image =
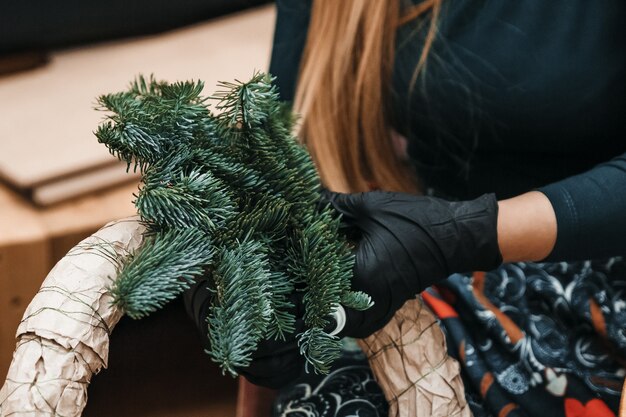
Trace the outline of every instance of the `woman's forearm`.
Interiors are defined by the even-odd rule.
[[[555,213],[550,201],[542,192],[532,191],[510,199],[500,201],[498,217],[498,243],[504,262],[527,261],[538,261],[547,257],[555,245],[557,233],[557,223]]]

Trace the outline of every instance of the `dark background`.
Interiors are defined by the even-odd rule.
[[[5,0],[0,3],[0,56],[28,52],[38,51],[109,39],[155,33],[211,18],[268,2],[268,0],[109,0],[102,1],[81,0]]]

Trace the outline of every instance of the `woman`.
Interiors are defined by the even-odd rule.
[[[444,302],[460,315],[439,315],[447,332],[449,349],[462,363],[467,395],[475,415],[611,415],[617,408],[626,354],[626,335],[623,330],[626,271],[620,255],[626,254],[626,159],[624,26],[625,6],[622,1],[590,2],[579,0],[505,2],[468,0],[380,1],[278,1],[278,17],[270,72],[277,76],[281,96],[303,115],[300,135],[314,157],[326,187],[341,194],[329,193],[326,198],[360,234],[353,286],[373,296],[375,307],[362,313],[348,311],[343,336],[364,337],[381,328],[405,301],[436,282],[439,286],[423,295],[436,314]],[[255,364],[245,372],[251,381],[270,386],[283,385],[301,373],[301,364],[294,342],[261,347]],[[202,329],[202,290],[187,301]],[[277,405],[277,412],[293,409],[298,399],[290,398]],[[485,375],[492,375],[496,382],[484,391]],[[308,399],[308,411],[324,402]],[[373,407],[371,413],[384,413],[384,405]],[[483,276],[466,271],[495,270]]]

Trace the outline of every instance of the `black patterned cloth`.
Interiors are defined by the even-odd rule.
[[[455,274],[439,285],[422,293],[422,297],[438,318],[446,336],[449,353],[460,362],[468,402],[475,417],[516,417],[520,416],[555,417],[616,417],[626,368],[626,262],[621,257],[607,260],[572,263],[520,263],[506,264],[489,273]],[[374,380],[365,358],[353,342],[345,341],[344,357],[336,363],[335,370],[327,376],[305,375],[297,384],[282,391],[274,406],[273,417],[387,417],[387,407],[382,392]]]

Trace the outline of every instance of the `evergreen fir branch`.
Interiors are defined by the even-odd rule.
[[[264,241],[271,245],[278,239],[286,238],[286,230],[289,220],[290,204],[279,199],[266,194],[248,194],[240,203],[240,215],[231,218],[231,222],[220,231],[216,233],[216,240],[227,245],[231,242],[239,240],[244,240],[248,237]]]
[[[350,283],[353,272],[355,259],[352,249],[345,240],[337,238],[341,224],[341,219],[333,213],[332,209],[328,207],[320,210],[316,214],[317,221],[323,223],[326,227],[324,234],[326,238],[325,243],[329,247],[326,249],[336,257],[333,261],[337,281],[341,283],[341,302],[344,306],[359,310],[365,310],[371,307],[373,302],[370,296],[364,293],[356,291],[351,291],[351,287]]]
[[[159,89],[162,97],[167,100],[173,100],[179,104],[186,103],[202,104],[209,99],[201,97],[201,94],[205,84],[201,81],[193,82],[195,81],[183,81],[172,84],[163,83],[159,85]]]
[[[224,89],[216,92],[211,98],[217,100],[218,104],[214,107],[222,113],[218,117],[218,123],[224,129],[250,129],[257,126],[267,118],[270,111],[267,105],[277,101],[278,96],[276,88],[272,84],[272,78],[264,73],[256,72],[250,81],[245,83],[238,80],[234,82],[219,82],[217,86]]]
[[[305,226],[299,240],[299,253],[293,255],[296,262],[302,262],[300,266],[302,278],[306,285],[306,293],[303,299],[306,307],[304,318],[306,324],[311,327],[325,328],[329,323],[328,319],[332,312],[333,305],[340,303],[341,295],[349,285],[349,281],[345,283],[345,278],[340,275],[341,271],[338,264],[338,255],[335,250],[336,246],[326,237],[327,225],[321,221],[316,220]]]
[[[117,122],[122,115],[135,114],[141,109],[143,103],[139,100],[136,100],[135,96],[129,92],[119,92],[110,94],[102,95],[97,98],[97,102],[98,106],[96,108],[101,111],[108,111],[114,113],[109,118]]]
[[[291,185],[280,189],[285,199],[294,204],[294,211],[299,218],[303,221],[309,215],[314,215],[317,204],[320,197],[321,183],[315,167],[307,151],[298,144],[293,137],[288,143],[283,143],[281,159],[285,161],[282,175],[283,181]],[[280,139],[274,142],[281,143]]]
[[[205,169],[211,172],[215,177],[220,179],[238,194],[243,194],[255,192],[266,192],[269,188],[267,183],[259,172],[244,164],[231,156],[215,152],[215,149],[198,149],[194,151],[193,161],[197,169]]]
[[[129,166],[135,162],[143,172],[148,164],[157,162],[162,157],[163,145],[165,141],[161,136],[148,134],[141,128],[130,123],[123,125],[115,125],[110,122],[106,122],[99,126],[95,133],[99,142],[106,145],[110,153],[125,161]]]
[[[128,92],[136,97],[141,96],[149,96],[158,95],[162,85],[166,83],[164,83],[156,80],[153,74],[147,79],[142,75],[137,76],[135,80],[132,81],[129,86]]]
[[[140,76],[131,87],[130,92],[105,95],[99,97],[98,101],[102,109],[113,112],[108,121],[96,131],[96,135],[102,143],[106,144],[110,151],[130,163],[132,159],[142,163],[153,163],[164,158],[177,146],[184,144],[188,145],[194,140],[204,140],[215,136],[215,123],[210,120],[208,110],[204,104],[205,98],[199,97],[203,87],[203,82],[184,82],[171,85],[152,80],[148,82]]]
[[[126,263],[114,285],[109,290],[113,298],[113,304],[121,308],[132,318],[141,318],[162,307],[184,290],[188,288],[194,277],[202,274],[205,268],[211,261],[213,250],[208,235],[199,229],[190,228],[182,231],[174,230],[148,237],[140,249],[130,257],[130,261]]]
[[[341,304],[347,307],[357,310],[363,311],[368,309],[374,305],[374,302],[369,295],[363,292],[359,291],[347,291],[342,294],[341,299]]]
[[[146,181],[135,202],[141,216],[162,228],[183,228],[191,226],[209,231],[225,223],[228,218],[234,214],[235,207],[222,182],[214,177],[209,173],[201,173],[194,171],[187,175],[181,173],[179,177],[174,177],[165,182],[162,177],[155,181]]]
[[[302,148],[297,139],[293,134],[295,125],[298,120],[298,116],[292,112],[291,104],[287,102],[278,102],[274,105],[269,107],[269,111],[270,113],[264,125],[264,129],[268,132],[269,136],[275,139],[277,143],[277,152],[281,153],[281,144],[288,144],[290,149],[294,148],[293,144],[295,141],[296,145],[295,148]]]
[[[286,200],[300,202],[302,207],[308,207],[308,211],[317,204],[321,187],[320,179],[314,164],[308,152],[291,133],[295,118],[286,104],[280,104],[273,107],[273,111],[263,126],[270,140],[271,151],[285,166],[285,176],[291,178],[290,182],[293,186],[286,195]]]
[[[271,314],[270,319],[265,337],[269,338],[285,340],[287,335],[294,332],[295,328],[295,316],[288,311],[295,306],[288,300],[288,295],[294,291],[294,284],[291,278],[287,275],[281,272],[274,272],[269,275],[270,290],[271,296],[270,300],[271,306]]]
[[[209,97],[202,97],[201,94],[205,84],[201,81],[181,81],[170,84],[166,82],[158,81],[151,74],[148,80],[142,75],[138,75],[135,80],[131,82],[127,93],[137,99],[143,100],[157,97],[162,98],[162,102],[172,101],[179,105],[192,103],[201,104],[207,101]]]
[[[208,320],[210,348],[207,352],[221,367],[223,371],[237,376],[237,369],[246,367],[250,364],[251,356],[260,340],[265,334],[272,314],[269,265],[260,244],[254,241],[245,241],[233,249],[223,248],[216,258],[213,274],[216,290],[216,302],[210,309]]]
[[[295,321],[290,295],[295,291],[304,291],[304,320],[308,329],[298,336],[301,352],[317,372],[327,372],[330,364],[338,355],[339,341],[325,332],[333,306],[340,302],[355,309],[365,309],[372,303],[368,295],[349,289],[354,259],[349,245],[339,236],[339,219],[331,215],[331,210],[317,208],[321,183],[310,155],[290,132],[295,119],[286,106],[280,103],[271,76],[256,73],[249,82],[220,83],[221,90],[210,98],[217,99],[218,116],[210,113],[202,93],[203,83],[193,81],[170,84],[139,76],[126,92],[99,97],[100,108],[113,112],[95,133],[111,153],[140,169],[144,185],[137,194],[135,203],[148,228],[145,246],[130,259],[112,292],[115,302],[133,317],[140,317],[158,308],[185,288],[187,282],[206,267],[212,273],[215,295],[208,319],[211,357],[221,365],[224,371],[233,374],[250,363],[252,353],[262,338],[283,338],[294,331]]]
[[[315,373],[327,374],[330,370],[330,365],[341,356],[341,342],[339,338],[328,334],[324,330],[317,327],[313,327],[298,335],[298,342],[301,356],[302,354],[309,364],[313,366]]]
[[[303,186],[301,174],[298,170],[288,167],[285,158],[276,150],[275,141],[265,132],[261,129],[254,129],[256,130],[243,135],[241,141],[245,142],[247,158],[247,164],[258,172],[262,172],[270,193],[290,202],[304,203],[308,196],[307,191]],[[290,146],[299,146],[295,141]],[[315,170],[312,170],[316,179],[317,177]],[[306,211],[310,211],[310,204],[309,206]]]

